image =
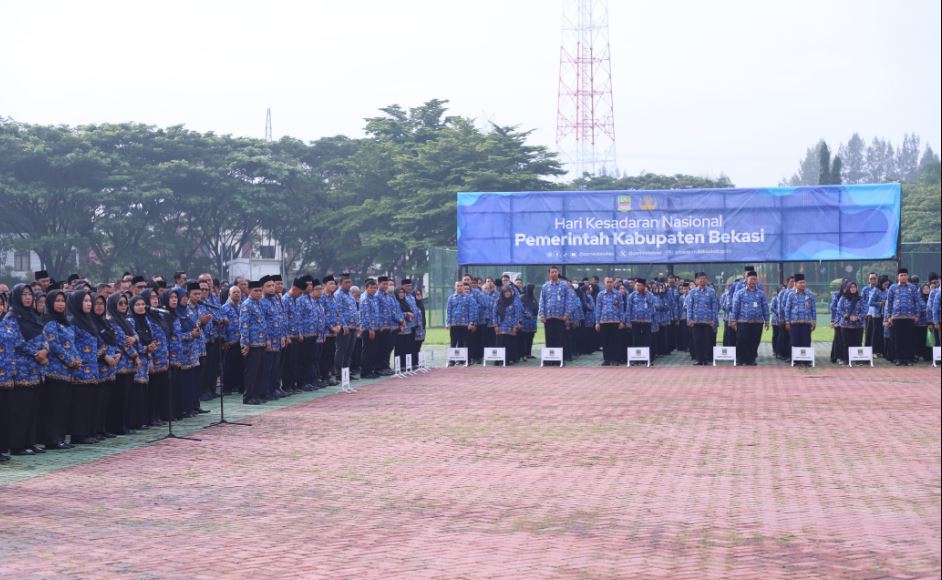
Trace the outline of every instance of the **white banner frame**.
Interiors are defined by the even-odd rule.
[[[506,354],[506,347],[485,347],[484,351],[483,364],[486,368],[488,361],[495,362],[501,362],[503,367],[507,367]]]
[[[737,366],[737,354],[736,347],[732,346],[726,346],[718,345],[713,347],[713,361],[712,366],[716,366],[717,362],[732,362],[734,367]]]
[[[561,347],[547,347],[543,346],[541,350],[541,359],[540,366],[543,367],[545,362],[559,362],[560,367],[565,367],[564,356],[564,349]]]
[[[627,350],[627,367],[631,367],[631,362],[633,361],[645,362],[647,367],[651,367],[650,352],[650,347],[629,347]]]
[[[464,347],[449,347],[446,352],[446,358],[445,365],[446,367],[451,363],[463,362],[465,367],[469,367],[469,361],[468,348]],[[460,365],[452,365],[456,367]]]
[[[932,355],[933,359],[932,366],[936,368],[941,361],[942,363],[942,347],[938,346],[934,346],[932,349]]]
[[[810,362],[813,369],[815,366],[815,346],[810,346],[808,347],[791,347],[791,365],[793,368],[796,362]],[[806,352],[802,355],[802,351],[810,351],[810,353]]]
[[[863,346],[859,347],[848,347],[848,366],[853,368],[853,362],[858,361],[869,362],[870,367],[874,367],[873,352],[872,347],[866,347]]]

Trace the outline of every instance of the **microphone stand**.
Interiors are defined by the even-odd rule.
[[[213,422],[203,428],[206,429],[220,425],[254,426],[252,424],[243,422],[231,421],[226,420],[224,413],[224,401],[226,393],[224,391],[225,368],[225,364],[223,360],[221,376],[221,384],[224,385],[219,387],[220,409],[220,420]],[[238,345],[230,345],[230,348],[238,348]]]
[[[167,400],[168,406],[168,433],[165,435],[147,442],[150,443],[154,443],[168,439],[172,439],[194,441],[201,441],[201,439],[183,436],[179,436],[174,433],[172,428],[173,424],[173,411],[172,404],[173,382],[171,375],[174,371],[172,369],[168,371],[168,396]]]

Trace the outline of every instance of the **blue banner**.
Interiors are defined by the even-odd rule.
[[[494,193],[457,193],[458,260],[461,265],[536,264],[682,263],[845,260],[882,260],[896,257],[900,219],[900,184],[887,184],[744,189],[715,189]]]

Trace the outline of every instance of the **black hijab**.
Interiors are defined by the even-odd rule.
[[[9,303],[10,309],[5,318],[8,320],[15,319],[18,323],[21,335],[28,341],[43,333],[43,327],[39,316],[33,307],[28,308],[23,305],[22,301],[24,292],[28,287],[25,283],[20,283],[15,286],[12,291]]]
[[[141,295],[136,295],[129,300],[129,314],[134,322],[134,327],[142,345],[149,345],[153,340],[153,336],[148,319],[150,310],[146,299]],[[139,315],[134,312],[134,305],[138,302],[144,302],[146,309],[144,314]]]
[[[527,284],[525,287],[522,300],[523,304],[535,314],[538,310],[538,304],[535,298],[534,291],[536,287],[532,284]]]
[[[514,291],[510,285],[506,285],[501,287],[499,296],[497,301],[499,318],[504,319],[506,311],[508,307],[512,307],[515,297]],[[509,297],[505,296],[507,292],[511,293]]]
[[[851,310],[853,310],[861,298],[859,288],[856,282],[851,281],[847,283],[844,294],[850,303]],[[858,291],[852,294],[849,289],[852,285],[858,289]]]
[[[107,314],[107,300],[101,295],[97,293],[92,293],[93,308],[90,316],[96,328],[98,336],[109,346],[118,346],[117,335],[106,319],[104,315],[99,315],[94,312],[95,306],[99,298],[105,301],[105,309]]]
[[[147,315],[150,320],[161,327],[165,334],[168,338],[172,333],[172,321],[170,320],[164,315],[152,309],[150,305],[154,290],[147,288],[141,292],[140,296],[143,298],[147,307]],[[158,304],[161,304],[160,300],[160,296],[158,296]]]
[[[66,297],[66,312],[61,313],[55,312],[54,305],[56,298],[60,295],[65,296],[64,292],[60,290],[52,290],[45,296],[46,304],[46,309],[42,320],[44,324],[53,320],[63,326],[68,326],[70,325],[67,314],[68,310],[68,300]]]
[[[71,317],[71,321],[76,327],[80,328],[94,337],[98,337],[98,330],[94,322],[90,313],[84,313],[82,309],[83,302],[86,295],[90,295],[86,290],[72,292],[68,297],[67,309]]]
[[[164,292],[160,297],[160,307],[168,311],[167,314],[163,314],[163,327],[168,337],[173,335],[174,328],[173,323],[178,317],[178,310],[170,307],[170,299],[171,295],[176,293],[176,289],[171,289]]]
[[[130,307],[127,314],[123,315],[117,310],[120,299],[127,297],[122,293],[114,293],[108,299],[106,305],[106,311],[108,320],[119,325],[127,336],[134,336],[135,330],[129,321]]]
[[[406,294],[401,288],[396,290],[395,295],[401,309],[403,313],[412,313],[411,307],[406,299]],[[399,299],[398,295],[401,290],[403,293],[403,298]]]

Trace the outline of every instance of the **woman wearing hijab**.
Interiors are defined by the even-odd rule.
[[[25,284],[17,284],[12,290],[10,298],[10,310],[3,319],[13,335],[15,368],[13,389],[7,398],[10,410],[8,435],[10,448],[13,455],[31,455],[45,451],[35,445],[35,423],[37,399],[37,390],[43,380],[43,367],[47,365],[49,351],[46,343],[41,321],[33,306],[33,293],[30,287]]]
[[[406,355],[412,353],[413,331],[411,320],[415,320],[415,316],[406,298],[406,291],[400,286],[395,292],[395,297],[402,312],[405,321],[404,325],[395,336],[394,340],[395,356],[399,361],[399,368],[404,372],[406,368]],[[412,313],[412,318],[405,317],[407,313]]]
[[[516,296],[513,289],[509,284],[501,287],[499,295],[492,308],[491,318],[495,325],[496,341],[496,346],[505,349],[505,360],[507,364],[512,364],[517,358],[515,344],[518,325],[520,324],[521,312],[516,305]]]
[[[847,356],[847,353],[842,336],[842,323],[839,311],[839,303],[842,297],[846,295],[850,280],[843,280],[839,289],[833,292],[830,305],[831,319],[831,326],[834,330],[830,355],[830,359],[832,363],[844,363]]]
[[[538,304],[535,298],[535,286],[532,284],[527,284],[524,288],[521,300],[522,311],[521,332],[523,338],[522,343],[522,348],[520,354],[523,360],[533,358],[532,349],[534,338],[537,330],[538,314]]]
[[[169,330],[167,335],[168,339],[168,357],[170,368],[169,398],[171,402],[170,407],[170,412],[174,420],[182,419],[183,415],[180,404],[182,372],[181,371],[182,344],[181,337],[182,333],[180,321],[178,315],[179,300],[183,289],[173,288],[163,293],[160,297],[160,307],[166,311],[165,320]]]
[[[2,320],[7,310],[7,294],[0,292],[0,464],[10,460],[10,456],[6,454],[9,449],[9,431],[11,410],[10,405],[10,400],[14,386],[15,364],[15,342],[14,331],[11,325]]]
[[[45,383],[41,399],[44,419],[39,435],[40,441],[49,449],[71,449],[71,444],[66,443],[66,436],[69,432],[69,412],[71,407],[73,371],[80,367],[82,361],[76,348],[75,331],[68,319],[68,307],[66,295],[60,290],[52,290],[47,294],[43,329],[45,338],[50,350],[49,363],[45,372]]]
[[[94,434],[102,438],[112,438],[117,435],[109,430],[108,415],[112,392],[115,391],[117,366],[121,357],[117,336],[106,317],[107,313],[107,299],[103,293],[92,294],[93,308],[91,318],[105,347],[104,353],[98,359],[99,381],[96,392],[95,413],[93,421]]]
[[[841,342],[846,354],[846,348],[862,346],[864,326],[867,309],[858,290],[858,284],[852,281],[847,284],[844,292],[838,303],[838,327],[834,330],[841,333],[842,337]]]
[[[153,342],[153,336],[147,318],[147,304],[142,296],[136,295],[129,300],[129,304],[127,321],[137,338],[136,348],[137,356],[128,402],[128,423],[132,429],[146,429],[150,427],[152,422],[151,411],[149,404],[149,374],[150,358],[149,347]]]
[[[141,412],[131,417],[131,409],[140,410],[142,401],[146,401],[146,392],[140,388],[140,384],[134,382],[134,375],[138,369],[139,359],[137,348],[138,339],[134,328],[128,320],[128,299],[124,293],[114,293],[107,300],[107,313],[106,320],[115,336],[119,358],[117,362],[115,382],[110,392],[107,419],[108,431],[120,435],[130,434],[143,425]]]
[[[171,417],[170,394],[170,369],[168,343],[173,330],[168,316],[154,309],[160,308],[160,298],[156,292],[146,288],[140,295],[147,306],[146,315],[142,321],[135,312],[134,319],[135,326],[142,343],[146,348],[149,357],[148,372],[148,415],[151,426],[161,426]],[[149,329],[152,340],[145,343],[145,328]]]
[[[921,286],[916,307],[916,316],[913,328],[914,336],[913,341],[915,356],[931,362],[931,349],[927,344],[929,318],[927,306],[931,290],[930,284],[926,283]]]
[[[868,341],[873,349],[873,353],[875,357],[883,357],[885,353],[883,318],[883,313],[889,282],[888,276],[883,275],[878,278],[878,284],[876,288],[871,291],[867,306],[870,319],[870,324],[867,329],[869,334]]]
[[[426,329],[427,325],[426,310],[423,291],[417,289],[414,293],[415,304],[418,310],[417,317],[417,322],[414,328],[415,342],[413,346],[413,350],[415,357],[417,363],[419,353],[426,337]]]
[[[95,436],[94,420],[99,381],[98,366],[98,358],[105,354],[106,350],[99,335],[99,331],[92,318],[93,302],[90,292],[85,291],[76,291],[68,296],[68,309],[74,333],[74,345],[82,363],[76,368],[71,368],[72,395],[70,408],[69,429],[72,444],[91,444],[102,440]]]

